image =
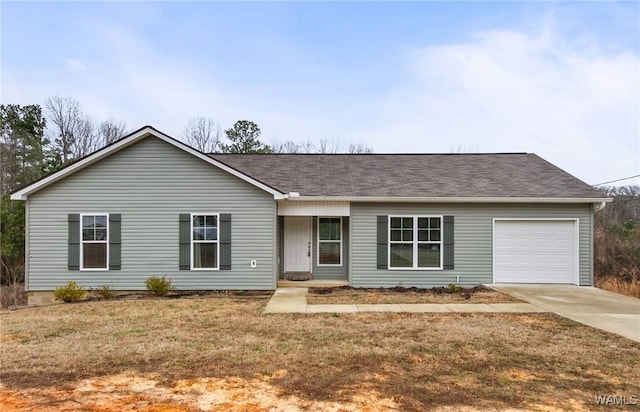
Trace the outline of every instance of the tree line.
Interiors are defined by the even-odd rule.
[[[292,140],[274,141],[270,144],[266,144],[260,141],[261,130],[256,123],[246,120],[237,121],[232,128],[224,130],[224,136],[218,124],[210,118],[202,117],[198,117],[190,119],[182,134],[182,138],[186,143],[204,153],[310,153],[373,153],[372,148],[362,143],[348,143],[344,149],[338,140],[321,139],[316,143],[308,139],[302,142]],[[225,137],[228,143],[223,142]]]
[[[69,97],[54,96],[46,99],[43,108],[39,105],[0,105],[0,193],[6,194],[95,151],[123,137],[132,131],[124,121],[111,119],[98,122],[86,114],[78,101]],[[316,143],[309,140],[298,142],[292,140],[276,141],[269,145],[261,141],[261,128],[250,120],[239,120],[231,128],[224,130],[211,118],[196,117],[189,120],[180,137],[187,144],[204,153],[341,153],[372,153],[372,148],[364,144],[349,144],[343,149],[339,140],[321,139]]]
[[[606,187],[601,189],[604,195],[613,199],[605,208],[595,214],[594,225],[594,265],[595,285],[601,288],[640,298],[640,186],[623,186],[621,187]]]
[[[24,278],[25,232],[24,202],[10,201],[10,193],[35,181],[125,136],[132,131],[125,122],[112,119],[97,121],[87,114],[77,100],[69,97],[54,96],[46,99],[43,106],[37,104],[29,105],[6,104],[0,105],[0,192],[2,196],[0,204],[0,284],[4,285],[22,282]],[[320,140],[317,144],[310,141],[300,143],[290,140],[268,144],[261,141],[261,130],[257,124],[248,120],[239,120],[231,127],[223,131],[215,121],[206,117],[196,117],[189,120],[180,137],[187,144],[204,153],[338,153],[341,149],[338,141]],[[360,144],[350,144],[345,149],[351,153],[372,153],[371,147]]]

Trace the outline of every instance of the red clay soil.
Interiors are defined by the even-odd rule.
[[[39,411],[46,412],[52,411],[61,412],[82,410],[100,412],[194,412],[199,411],[226,412],[307,411],[361,412],[398,410],[399,404],[393,399],[381,398],[378,393],[364,388],[348,402],[343,403],[305,400],[294,396],[281,396],[278,389],[269,383],[269,379],[280,378],[286,375],[286,371],[280,371],[269,378],[248,380],[237,378],[203,378],[177,381],[171,388],[158,385],[159,377],[122,374],[80,381],[71,388],[35,389],[20,391],[5,390],[0,385],[0,410],[7,412]]]

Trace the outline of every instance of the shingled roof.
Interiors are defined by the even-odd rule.
[[[520,153],[498,154],[211,154],[213,158],[283,193],[298,192],[302,196],[437,198],[459,197],[480,198],[582,198],[587,199],[604,198],[603,194],[587,184],[534,154]]]

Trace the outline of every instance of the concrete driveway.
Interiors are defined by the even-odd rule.
[[[640,342],[640,300],[591,287],[568,285],[549,285],[496,284],[487,286],[546,310],[581,323]]]

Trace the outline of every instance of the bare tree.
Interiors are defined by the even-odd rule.
[[[348,153],[353,154],[368,154],[373,153],[373,149],[369,146],[366,145],[362,143],[355,143],[357,144],[350,143],[348,147]]]
[[[272,149],[273,153],[279,153],[277,154],[288,153],[297,153],[299,152],[297,143],[293,141],[289,140],[282,142],[277,140],[270,144],[270,146]]]
[[[455,146],[450,146],[449,152],[454,154],[471,153],[476,153],[479,151],[478,147],[474,144],[458,144]]]
[[[275,141],[271,146],[273,153],[317,153],[317,150],[315,144],[309,140],[302,142],[295,142],[291,140],[286,141],[282,142]]]
[[[325,139],[321,139],[318,145],[314,144],[311,140],[307,139],[306,141],[300,142],[296,142],[289,140],[282,142],[274,142],[271,146],[274,153],[305,153],[310,154],[314,153],[321,154],[329,154],[344,153],[340,148],[340,142],[335,140],[331,141]],[[359,143],[350,143],[347,148],[347,153],[359,153],[364,154],[373,153],[373,149],[365,144]]]
[[[189,120],[188,125],[184,128],[183,136],[187,143],[194,148],[204,153],[210,153],[214,152],[218,149],[220,144],[221,130],[218,124],[209,118],[201,117],[197,117]]]
[[[335,140],[329,141],[328,139],[324,138],[319,140],[318,153],[327,154],[332,154],[339,153],[340,144],[339,142]]]
[[[72,152],[75,159],[83,157],[91,153],[101,147],[96,128],[93,120],[84,115],[78,120],[77,127],[77,132],[75,135],[75,140]]]
[[[596,222],[600,220],[609,224],[621,225],[630,220],[636,222],[640,225],[640,186],[636,185],[630,185],[626,186],[607,186],[599,188],[605,196],[613,198],[613,202],[609,204],[595,215]]]
[[[121,138],[127,134],[127,130],[128,128],[125,122],[109,119],[99,124],[98,131],[98,135],[102,140],[105,145],[109,144]]]
[[[54,128],[52,141],[56,151],[58,151],[63,162],[64,163],[75,158],[83,157],[99,147],[100,145],[97,139],[97,135],[93,121],[84,114],[78,101],[68,97],[54,96],[46,99],[45,104],[49,122]]]
[[[57,128],[56,132],[57,136],[53,139],[60,152],[63,162],[67,162],[72,157],[72,149],[74,138],[74,133],[77,121],[81,114],[80,105],[76,100],[70,98],[58,96],[54,96],[46,99],[45,104],[45,108],[49,117],[50,122]]]

